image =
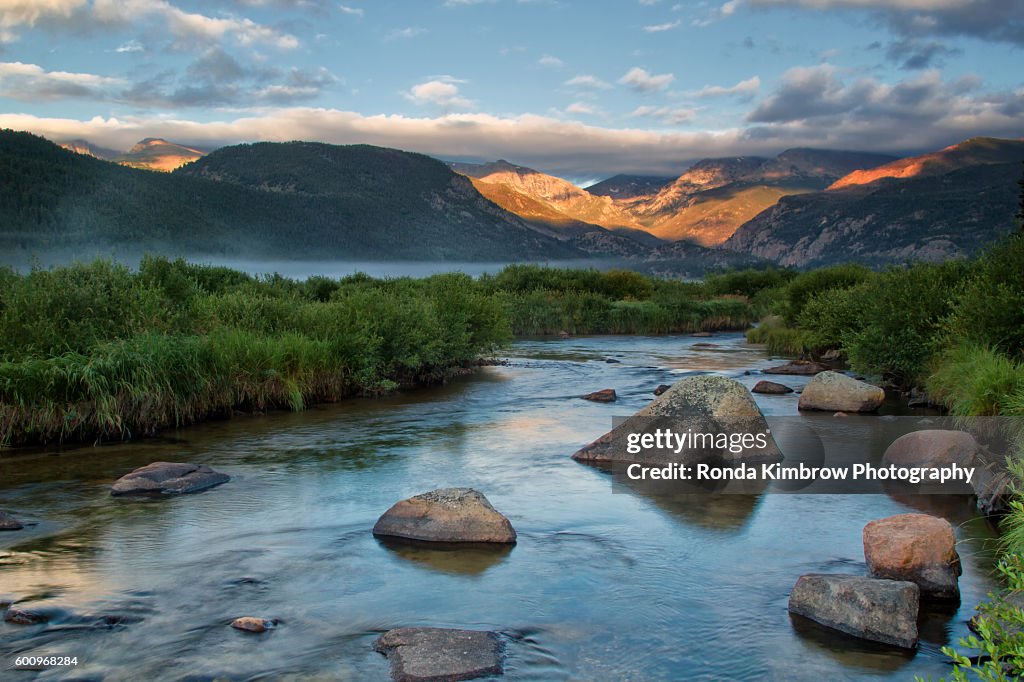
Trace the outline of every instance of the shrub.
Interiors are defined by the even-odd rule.
[[[931,396],[941,401],[947,406],[952,414],[959,416],[982,416],[1014,413],[1021,408],[1021,396],[1024,392],[1024,365],[991,349],[962,343],[941,354],[931,375],[927,378],[926,387]]]
[[[978,345],[989,346],[1015,356],[1024,356],[1024,234],[1014,234],[982,255],[974,264],[968,277],[956,293],[949,322],[951,338],[965,340]]]

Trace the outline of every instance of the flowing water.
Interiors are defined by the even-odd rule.
[[[613,492],[609,476],[570,459],[571,453],[609,429],[613,415],[628,415],[648,402],[654,387],[694,372],[717,372],[752,385],[759,376],[743,374],[772,362],[735,333],[712,337],[600,337],[518,342],[510,351],[511,362],[442,387],[316,408],[304,413],[245,417],[183,429],[161,441],[10,456],[0,459],[0,507],[35,525],[0,535],[0,597],[15,598],[52,616],[45,626],[0,625],[0,679],[387,679],[387,661],[371,647],[380,632],[403,625],[496,629],[508,637],[508,680],[910,679],[950,673],[940,648],[964,636],[973,607],[991,589],[992,533],[964,498],[929,499],[927,512],[944,515],[957,529],[963,566],[961,608],[922,613],[920,648],[907,653],[836,634],[787,614],[788,594],[798,576],[810,572],[864,573],[861,530],[866,521],[915,509],[886,495],[822,495],[702,496],[671,502],[634,492]],[[369,532],[378,516],[396,501],[436,487],[469,486],[482,490],[519,531],[519,544],[508,550],[431,550],[380,543]],[[230,483],[198,494],[161,500],[111,498],[108,486],[117,476],[154,460],[199,461],[232,475]],[[78,668],[11,673],[15,655],[76,655]],[[229,621],[243,614],[280,619],[280,627],[260,637],[232,630]],[[766,414],[796,414],[795,396],[757,396]],[[612,405],[578,400],[580,393],[614,387],[621,399]]]

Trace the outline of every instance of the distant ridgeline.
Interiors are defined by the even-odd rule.
[[[32,257],[137,256],[145,252],[203,257],[368,260],[537,261],[612,257],[631,261],[636,269],[669,276],[700,275],[706,270],[770,263],[802,268],[851,260],[875,266],[916,259],[940,260],[973,254],[1014,228],[1024,141],[976,138],[933,153],[901,159],[877,154],[793,148],[772,158],[736,157],[700,160],[675,177],[617,176],[587,189],[526,167],[505,162],[447,165],[428,156],[366,145],[341,146],[307,142],[263,143],[225,147],[204,156],[202,151],[150,137],[123,154],[78,140],[59,146],[29,133],[0,130],[0,262],[27,264]],[[159,174],[151,168],[177,169]]]

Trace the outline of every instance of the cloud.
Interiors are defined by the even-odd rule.
[[[969,36],[990,41],[1024,45],[1024,15],[1019,0],[744,0],[748,5],[763,7],[795,7],[820,11],[837,10],[866,11],[895,32],[906,37],[937,36]]]
[[[207,47],[212,42],[218,42],[230,37],[243,47],[259,44],[272,46],[281,49],[293,49],[299,46],[299,40],[294,36],[245,18],[229,15],[215,17],[183,10],[164,0],[39,0],[0,0],[0,40],[9,41],[17,39],[17,28],[38,26],[51,29],[100,30],[115,27],[137,27],[140,23],[149,22],[159,27],[160,31],[174,36],[176,47],[197,46]]]
[[[459,88],[456,80],[448,77],[441,78],[427,81],[413,86],[405,96],[416,105],[438,107],[446,110],[457,109],[467,109],[475,106],[472,101],[463,97],[459,93]]]
[[[740,155],[771,155],[790,147],[850,148],[901,153],[911,150],[937,149],[975,135],[1018,137],[1024,121],[1024,93],[1002,92],[978,93],[972,98],[956,94],[957,84],[910,83],[904,91],[891,92],[893,112],[879,116],[846,117],[839,113],[828,119],[809,121],[791,120],[711,131],[669,132],[635,128],[615,129],[537,115],[502,117],[474,112],[420,118],[395,115],[367,115],[333,109],[293,107],[259,111],[222,120],[198,121],[159,115],[81,120],[37,117],[29,114],[0,114],[0,127],[30,130],[57,140],[84,138],[107,148],[126,148],[142,137],[159,136],[187,144],[213,147],[247,141],[317,140],[340,144],[363,143],[413,150],[446,158],[515,158],[525,165],[568,176],[593,176],[625,173],[678,174],[682,162],[701,158]],[[916,92],[923,86],[927,95]]]
[[[680,26],[682,22],[681,20],[676,20],[676,21],[653,25],[648,25],[643,27],[643,31],[650,33],[664,32],[671,30]]]
[[[338,8],[343,14],[357,16],[361,18],[365,15],[365,11],[361,8],[352,7],[340,4],[339,3]]]
[[[663,90],[675,80],[674,75],[670,73],[654,75],[639,67],[634,67],[627,72],[618,82],[638,92],[647,93]]]
[[[568,87],[583,90],[603,90],[612,89],[612,85],[592,75],[579,75],[565,81],[564,85]]]
[[[25,101],[52,100],[74,98],[103,98],[105,93],[119,87],[123,87],[125,82],[119,79],[106,77],[93,74],[58,71],[47,71],[38,65],[19,62],[0,62],[0,96]]]
[[[692,121],[696,116],[696,110],[687,108],[679,108],[644,106],[640,106],[631,113],[631,117],[640,118],[650,118],[667,125],[677,125]]]
[[[475,5],[495,2],[497,0],[445,0],[444,6],[449,7],[455,7]]]
[[[943,58],[957,56],[962,54],[962,50],[950,48],[937,41],[923,41],[910,38],[891,42],[886,50],[886,59],[898,65],[901,70],[917,70],[928,69],[942,64]]]
[[[545,54],[537,60],[539,65],[551,68],[561,68],[565,66],[564,62],[560,59],[551,55]]]
[[[144,51],[144,47],[137,41],[133,40],[129,40],[115,49],[115,52],[120,53],[135,53]]]
[[[686,93],[689,96],[700,98],[711,98],[737,95],[744,99],[750,99],[759,91],[761,83],[759,76],[755,76],[741,81],[732,86],[706,86],[698,90]]]
[[[599,112],[592,105],[582,102],[574,102],[567,106],[565,110],[567,113],[589,115],[593,115]]]
[[[428,32],[427,29],[420,27],[406,27],[399,29],[395,29],[388,34],[387,39],[393,40],[394,39],[406,39],[418,36]]]

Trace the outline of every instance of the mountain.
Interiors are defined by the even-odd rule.
[[[30,133],[0,131],[0,252],[8,262],[26,262],[31,255],[60,254],[79,257],[97,254],[139,255],[143,252],[236,257],[494,261],[537,260],[584,257],[586,253],[543,233],[482,197],[468,180],[428,156],[369,146],[338,146],[310,143],[263,143],[223,148],[173,173],[154,173],[75,154]]]
[[[450,165],[456,172],[492,185],[502,185],[533,199],[569,219],[611,229],[624,228],[639,229],[643,228],[629,213],[625,211],[611,197],[594,195],[563,179],[501,160],[485,164],[470,164],[458,163]]]
[[[61,147],[73,152],[105,160],[112,160],[122,153],[118,151],[97,146],[84,139],[75,139],[60,143]]]
[[[653,196],[639,197],[625,202],[624,209],[631,213],[652,234],[668,241],[686,240],[712,247],[725,241],[743,224],[784,197],[823,189],[854,170],[872,167],[895,160],[890,156],[858,152],[806,149],[790,149],[773,158],[755,157],[734,157],[700,160]]]
[[[169,172],[203,157],[205,152],[189,147],[170,142],[160,138],[146,138],[136,144],[125,153],[112,158],[118,163],[135,168]]]
[[[641,197],[647,197],[655,194],[675,179],[671,177],[647,176],[639,175],[626,175],[620,174],[586,187],[586,191],[595,196],[606,196],[615,199],[633,199]]]
[[[722,245],[723,249],[771,260],[780,264],[804,267],[851,260],[874,265],[911,259],[943,259],[971,254],[1013,229],[1024,149],[1024,141],[978,138],[933,153],[889,163],[869,173],[854,173],[832,184],[828,190],[784,198],[742,226]]]

